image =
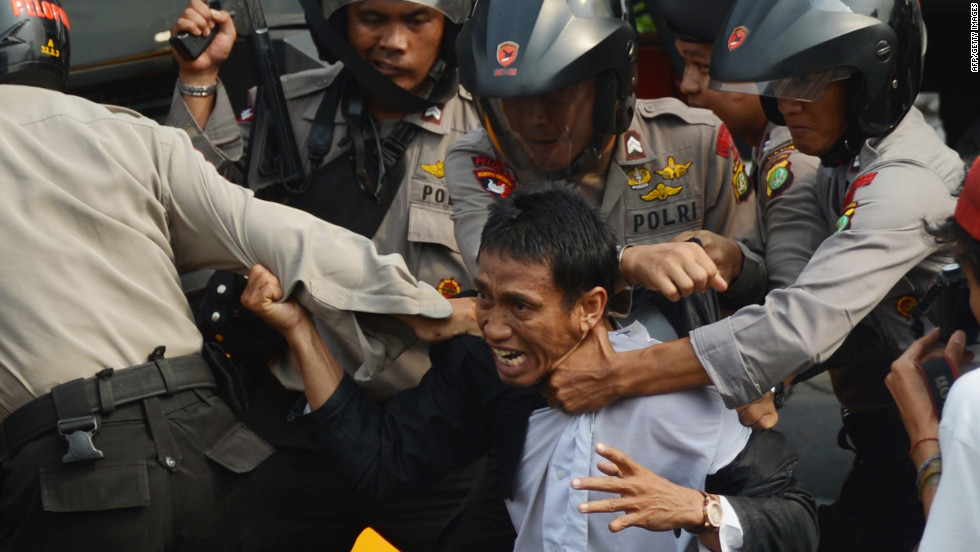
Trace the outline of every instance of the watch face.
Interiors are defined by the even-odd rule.
[[[714,527],[720,527],[722,520],[722,509],[720,503],[716,501],[710,501],[706,508],[709,523]]]

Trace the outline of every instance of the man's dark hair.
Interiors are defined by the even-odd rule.
[[[959,263],[964,270],[972,270],[975,279],[980,280],[980,241],[974,238],[956,222],[953,216],[949,216],[939,227],[927,226],[927,232],[935,238],[938,243],[958,243],[962,248],[956,255]]]
[[[481,235],[480,255],[487,251],[522,262],[544,263],[549,266],[554,283],[561,293],[563,307],[570,310],[577,299],[596,286],[602,286],[612,297],[619,274],[615,237],[602,216],[577,192],[563,186],[550,185],[519,192],[493,204]]]

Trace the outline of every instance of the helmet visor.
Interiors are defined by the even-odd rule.
[[[401,0],[407,3],[412,3],[438,10],[448,19],[454,23],[462,23],[469,15],[472,5],[471,0]],[[361,2],[367,0],[323,0],[321,1],[324,18],[328,19],[339,9],[350,4]]]
[[[519,171],[531,170],[548,174],[560,174],[566,172],[581,153],[589,146],[594,134],[593,118],[595,98],[595,78],[590,78],[569,86],[539,95],[509,98],[480,98],[480,104],[485,116],[488,132],[496,147],[503,153],[508,164]]]
[[[730,92],[735,92],[808,102],[819,100],[825,93],[829,85],[833,82],[847,79],[855,72],[851,69],[842,67],[800,76],[761,82],[724,82],[711,79],[709,83],[709,89]]]

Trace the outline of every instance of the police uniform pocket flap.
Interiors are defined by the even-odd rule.
[[[69,465],[60,467],[40,469],[40,481],[43,510],[50,512],[75,512],[98,511],[148,506],[150,502],[150,491],[147,469],[145,461],[125,462],[114,462],[102,460],[80,465]]]
[[[454,253],[458,253],[459,249],[456,243],[454,232],[454,223],[450,217],[451,210],[427,206],[413,203],[409,208],[408,239],[413,242],[420,243],[438,244],[444,246]]]
[[[275,451],[269,444],[241,423],[236,423],[212,448],[205,452],[205,456],[222,466],[235,473],[246,473],[252,471]]]

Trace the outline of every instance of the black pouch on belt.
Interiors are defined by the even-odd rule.
[[[202,349],[202,355],[208,364],[215,379],[218,394],[231,408],[238,417],[242,417],[247,407],[247,395],[240,370],[219,345],[212,342],[206,342]]]

